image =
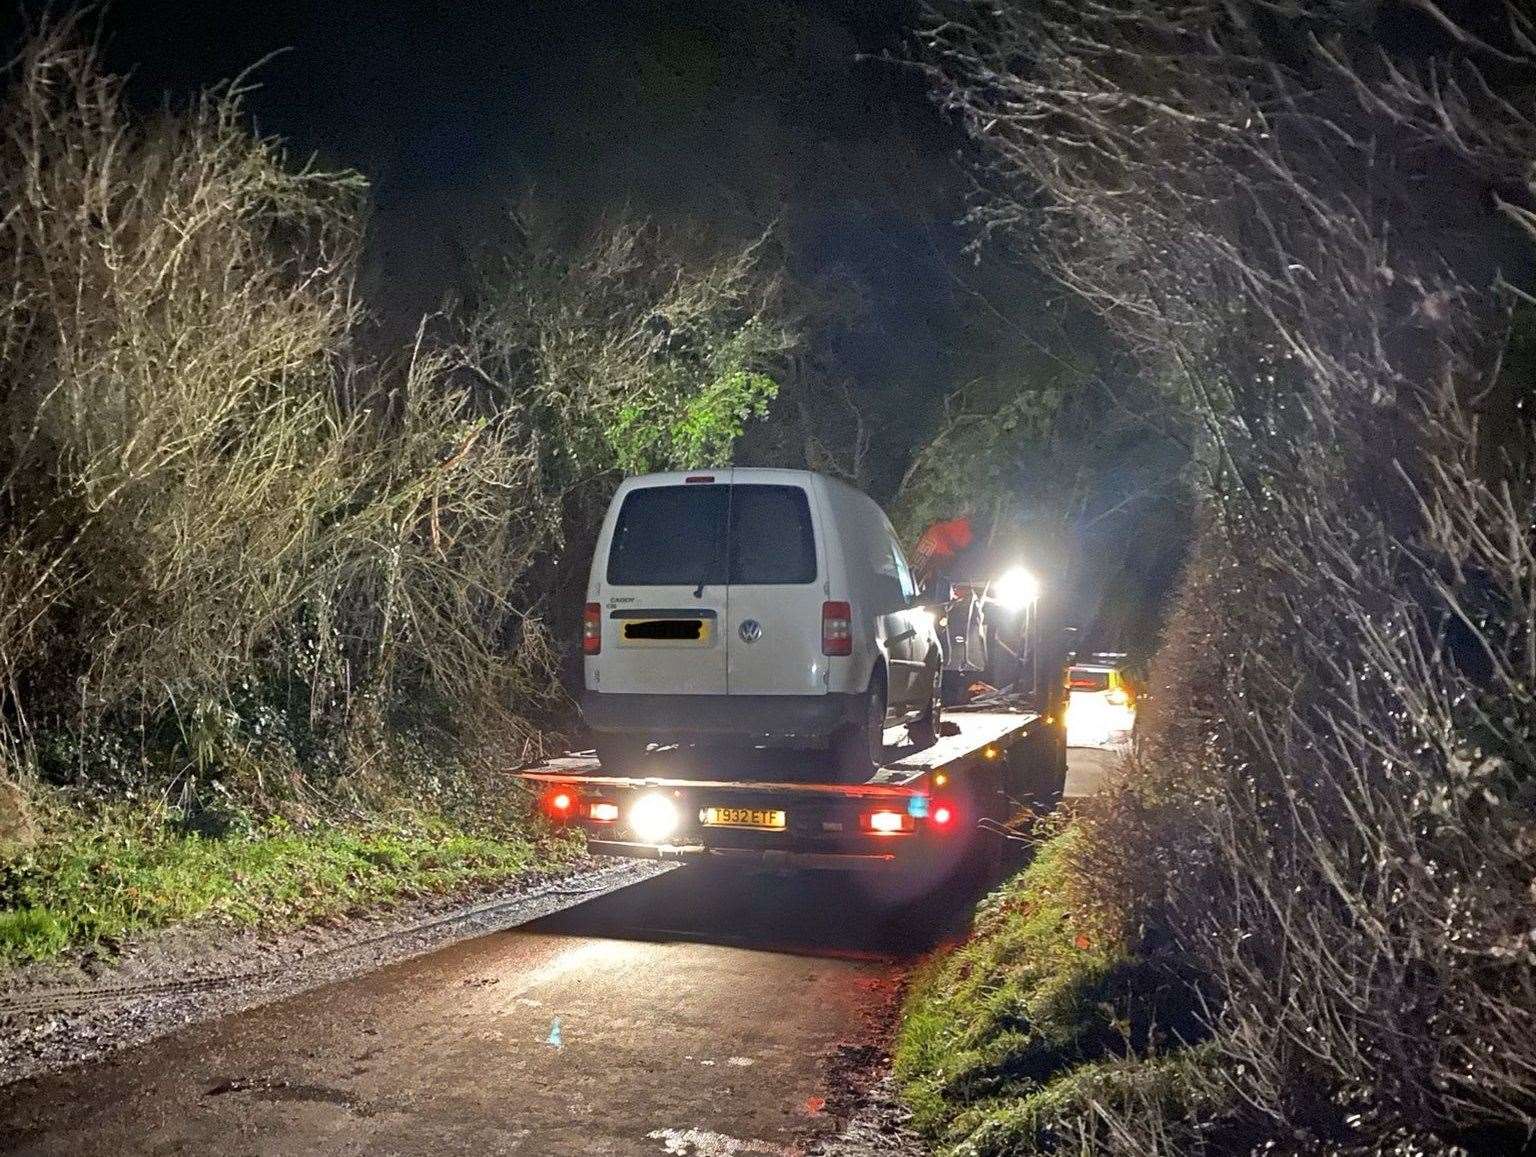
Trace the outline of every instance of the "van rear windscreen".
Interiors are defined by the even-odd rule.
[[[606,580],[615,586],[720,584],[729,581],[736,584],[801,584],[815,582],[817,572],[814,535],[806,493],[800,487],[762,484],[694,485],[639,488],[627,494],[619,512],[609,553]]]

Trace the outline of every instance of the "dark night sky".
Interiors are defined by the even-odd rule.
[[[360,0],[174,3],[164,0],[119,0],[108,8],[104,25],[108,67],[132,73],[134,99],[148,106],[240,72],[267,55],[248,103],[261,131],[285,138],[294,152],[361,169],[374,184],[374,233],[364,291],[391,330],[405,332],[459,283],[467,256],[491,237],[505,205],[531,186],[545,206],[574,221],[617,207],[703,223],[728,235],[751,236],[777,221],[793,270],[803,278],[845,277],[868,302],[864,323],[838,353],[844,369],[869,395],[928,405],[958,384],[970,341],[952,282],[963,260],[966,176],[956,157],[965,140],[929,103],[920,80],[904,67],[860,57],[902,51],[912,5],[896,3],[686,0],[674,3],[555,0],[547,2],[372,4]]]

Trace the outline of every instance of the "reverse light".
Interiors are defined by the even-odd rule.
[[[636,837],[645,842],[660,843],[675,832],[679,824],[679,813],[672,801],[663,795],[653,793],[640,797],[632,806],[629,813],[629,825]]]
[[[904,812],[886,809],[880,809],[861,815],[861,826],[866,830],[876,834],[897,834],[913,830],[915,824],[912,816]]]
[[[619,818],[620,810],[617,804],[610,802],[595,802],[590,805],[588,814],[591,820],[602,822],[613,822]]]
[[[1021,567],[1015,567],[1007,571],[991,585],[990,595],[993,600],[1008,610],[1020,610],[1036,601],[1041,593],[1037,578]]]
[[[822,607],[822,654],[829,656],[846,656],[852,654],[851,605],[845,601],[825,601]]]
[[[585,603],[583,615],[582,640],[583,654],[590,656],[601,654],[601,604],[594,602]]]

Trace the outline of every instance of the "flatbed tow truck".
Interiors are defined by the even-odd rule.
[[[911,745],[901,727],[886,730],[886,760],[866,783],[836,783],[816,778],[815,753],[747,753],[767,761],[762,772],[747,773],[732,760],[729,778],[711,778],[709,759],[693,759],[695,775],[666,774],[667,752],[656,753],[657,775],[605,776],[593,753],[576,753],[516,773],[540,794],[541,807],[551,818],[583,829],[593,854],[767,868],[893,871],[907,869],[923,875],[948,875],[961,863],[999,853],[1012,824],[1049,811],[1060,801],[1066,774],[1066,750],[1058,695],[1012,697],[999,692],[965,706],[946,709],[944,733],[926,747]]]

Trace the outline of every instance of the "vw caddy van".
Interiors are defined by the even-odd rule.
[[[842,482],[807,471],[746,468],[645,475],[623,481],[606,513],[591,571],[584,610],[584,714],[604,770],[622,775],[644,763],[651,744],[827,749],[839,779],[867,778],[880,762],[885,727],[905,723],[919,742],[931,738],[939,723],[942,659],[934,609],[925,606],[888,518],[873,500]]]

